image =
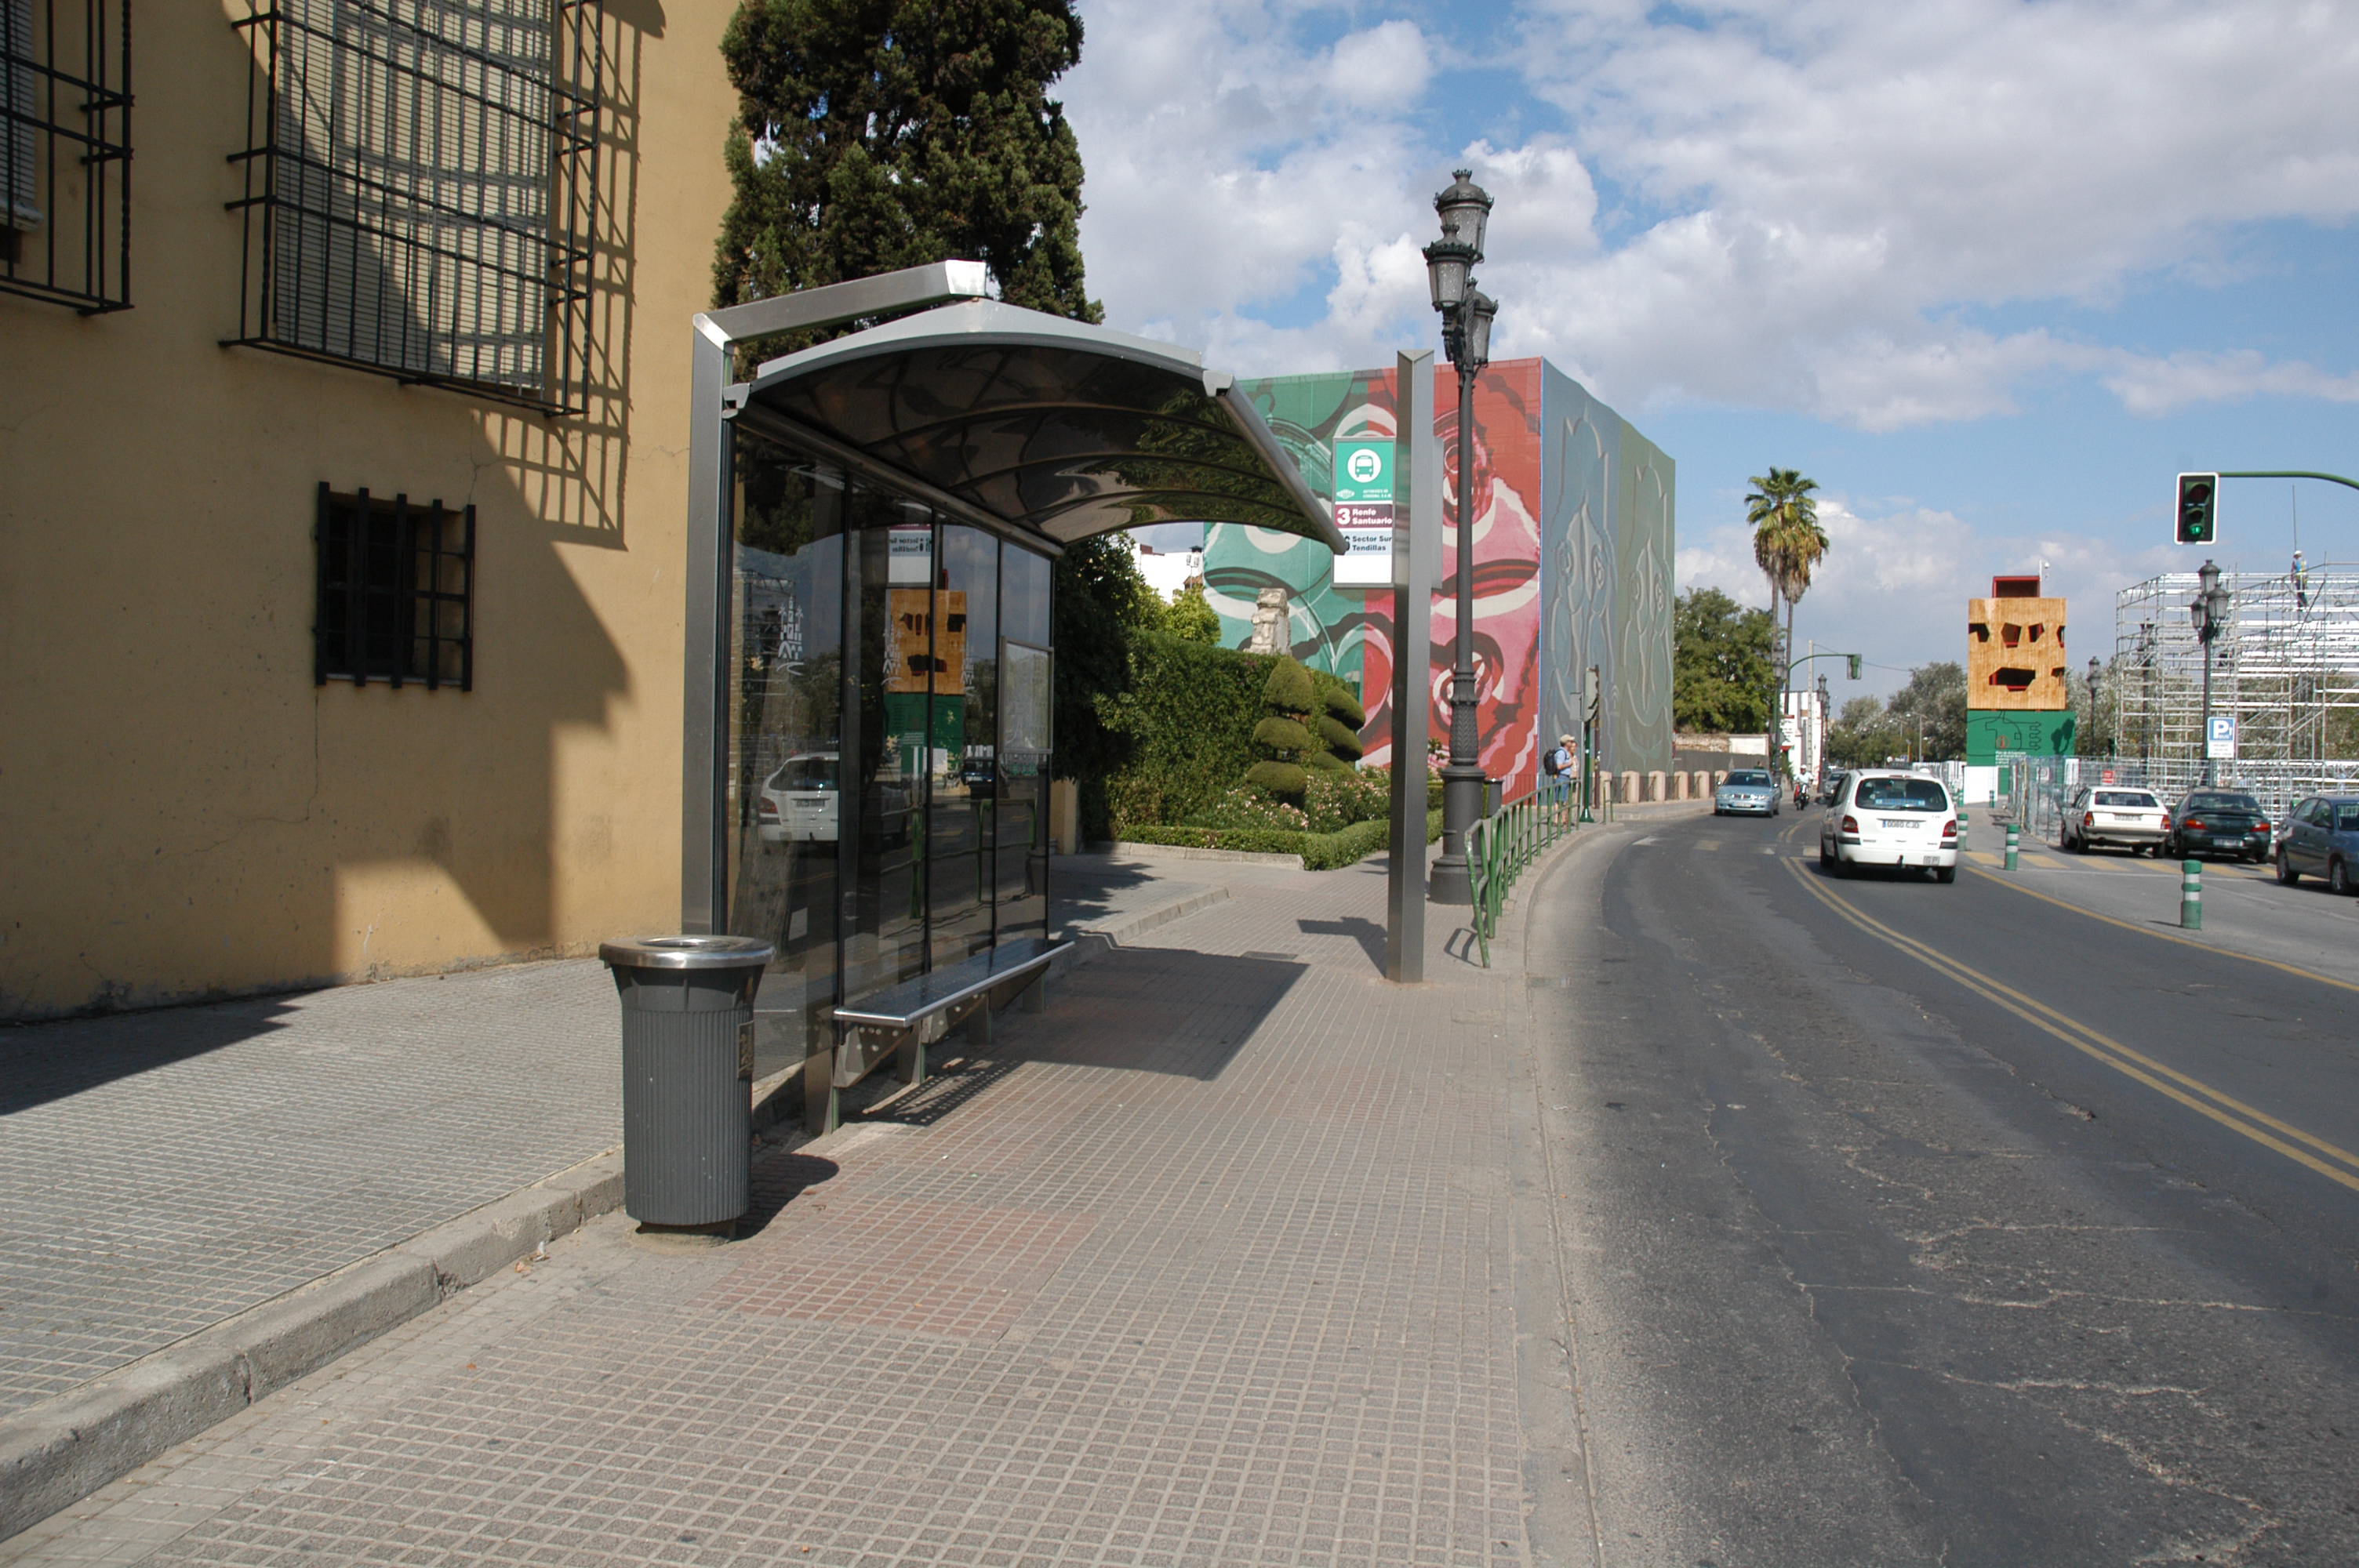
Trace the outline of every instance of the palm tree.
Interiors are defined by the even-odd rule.
[[[1776,661],[1782,676],[1792,658],[1794,612],[1810,580],[1813,570],[1830,548],[1830,540],[1819,524],[1810,493],[1818,485],[1796,470],[1772,468],[1767,477],[1752,477],[1753,492],[1746,496],[1747,522],[1754,526],[1755,554],[1773,589],[1771,611],[1774,623],[1779,598],[1785,601],[1787,613],[1782,653]],[[1782,690],[1772,700],[1773,730],[1782,710]]]

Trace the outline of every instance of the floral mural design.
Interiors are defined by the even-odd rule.
[[[1472,449],[1473,575],[1479,728],[1484,770],[1517,793],[1535,781],[1539,757],[1559,732],[1578,732],[1581,669],[1604,665],[1612,701],[1604,760],[1614,768],[1660,769],[1669,765],[1669,567],[1673,536],[1671,462],[1560,371],[1534,359],[1489,366],[1476,384]],[[1335,585],[1330,552],[1311,542],[1240,524],[1214,524],[1207,530],[1206,597],[1222,618],[1223,643],[1244,646],[1260,589],[1281,586],[1288,596],[1289,633],[1297,657],[1357,684],[1369,710],[1367,762],[1387,764],[1394,643],[1390,589]],[[1394,373],[1387,371],[1277,378],[1244,384],[1316,494],[1332,498],[1333,450],[1338,440],[1397,438],[1398,415]],[[1446,365],[1436,373],[1436,427],[1444,460],[1444,543],[1426,666],[1433,734],[1447,736],[1457,562],[1457,385]]]

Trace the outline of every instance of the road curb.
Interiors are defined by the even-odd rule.
[[[287,1385],[620,1205],[623,1190],[621,1152],[618,1147],[250,1308],[100,1378],[0,1421],[0,1541],[10,1537]]]

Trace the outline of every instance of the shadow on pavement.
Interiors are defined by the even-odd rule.
[[[1138,905],[1137,891],[1156,882],[1171,881],[1153,868],[1101,855],[1057,856],[1050,871],[1050,930],[1068,935],[1072,929]]]
[[[1299,920],[1298,926],[1304,934],[1348,936],[1356,940],[1379,972],[1383,970],[1386,949],[1386,932],[1384,926],[1364,917],[1348,917],[1339,920]]]
[[[21,1025],[0,1030],[0,1117],[113,1082],[204,1054],[278,1030],[299,992],[283,996]]]
[[[833,1179],[841,1170],[834,1161],[795,1152],[757,1156],[751,1170],[750,1206],[739,1221],[736,1235],[740,1240],[759,1233],[796,1197],[806,1190]]]

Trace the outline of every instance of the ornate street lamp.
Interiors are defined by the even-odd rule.
[[[2212,644],[2226,627],[2231,614],[2231,592],[2220,583],[2221,571],[2209,558],[2199,570],[2199,592],[2190,602],[2190,618],[2203,651],[2202,721],[2200,738],[2203,762],[2202,782],[2208,787],[2215,783],[2214,762],[2211,755],[2210,723],[2212,710]]]
[[[1424,248],[1432,303],[1442,318],[1444,351],[1457,373],[1459,384],[1456,596],[1449,761],[1440,772],[1445,784],[1442,850],[1433,865],[1429,897],[1440,904],[1471,904],[1473,897],[1466,854],[1468,833],[1484,814],[1485,779],[1480,762],[1473,643],[1472,497],[1473,486],[1473,395],[1474,379],[1488,362],[1490,330],[1497,303],[1475,287],[1471,270],[1484,259],[1483,242],[1493,199],[1471,179],[1471,169],[1461,168],[1451,185],[1434,198],[1442,227],[1441,238]]]

